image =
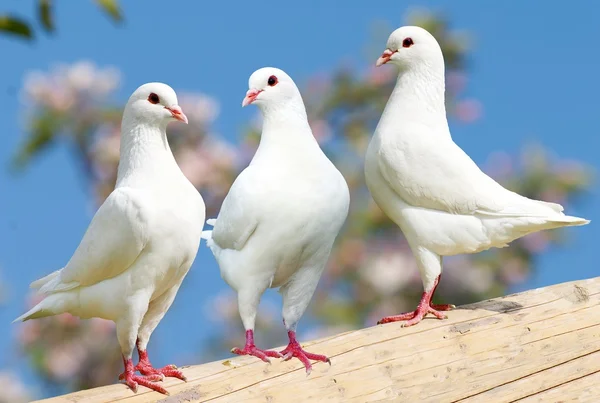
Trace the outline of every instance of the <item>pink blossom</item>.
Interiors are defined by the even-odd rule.
[[[378,293],[386,295],[394,294],[408,283],[413,275],[417,270],[416,263],[412,255],[403,252],[399,250],[384,250],[375,255],[366,259],[366,264],[359,269],[359,273],[363,279],[376,289]]]
[[[371,66],[367,73],[367,80],[372,84],[377,86],[381,86],[387,84],[393,80],[397,76],[397,72],[395,69],[388,66],[381,67],[377,67]]]
[[[14,373],[2,370],[4,371],[0,371],[0,402],[23,403],[31,401],[31,397],[28,392],[29,388],[24,385],[21,381]]]
[[[62,325],[73,327],[78,325],[80,321],[78,318],[70,314],[66,313],[58,315],[55,316],[56,321]]]
[[[448,91],[455,95],[461,93],[465,89],[467,82],[467,77],[464,72],[454,71],[449,71],[446,75],[446,86]]]
[[[474,99],[467,99],[458,102],[455,108],[455,114],[459,120],[465,123],[471,123],[477,120],[481,117],[482,111],[482,106],[480,102]]]
[[[79,369],[85,355],[85,352],[80,349],[67,348],[62,345],[49,350],[45,357],[45,363],[46,367],[53,377],[66,380],[74,376]]]
[[[183,92],[178,98],[179,104],[182,108],[189,119],[191,125],[205,126],[213,122],[217,117],[219,113],[219,105],[217,101],[210,97],[203,94],[193,93],[187,93]]]
[[[309,122],[314,136],[318,143],[322,144],[326,142],[331,139],[332,135],[331,129],[328,123],[324,120],[317,120]]]
[[[114,322],[109,320],[106,320],[98,318],[93,318],[89,320],[91,334],[92,333],[96,335],[101,334],[108,334],[112,335],[113,332],[116,326]]]
[[[40,321],[28,321],[19,326],[18,337],[20,344],[26,347],[32,344],[38,340],[41,335],[41,331],[42,329]]]
[[[527,273],[527,268],[522,260],[518,258],[514,257],[503,262],[501,268],[501,273],[503,277],[505,283],[510,284],[508,285],[521,283],[525,280]]]
[[[567,195],[562,189],[556,188],[552,188],[550,189],[546,189],[541,192],[539,196],[540,199],[546,201],[561,204],[565,204],[567,201]]]
[[[537,232],[527,235],[520,239],[525,248],[530,252],[534,254],[536,253],[540,253],[546,249],[549,243],[549,241],[547,233],[542,231],[543,232]]]

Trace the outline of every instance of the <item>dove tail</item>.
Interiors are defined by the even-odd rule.
[[[212,238],[212,234],[213,230],[206,230],[201,232],[201,238],[206,240],[207,242],[207,246],[210,248],[213,244]],[[215,217],[206,221],[206,224],[214,227],[216,221]]]
[[[62,268],[42,278],[35,281],[30,284],[30,288],[37,289],[40,294],[45,295],[57,292],[62,292],[74,289],[80,285],[78,282],[63,283],[60,275]]]
[[[35,289],[39,289],[43,286],[57,277],[62,269],[61,270],[57,270],[42,278],[32,282],[30,285],[30,288]]]
[[[13,323],[23,321],[61,314],[69,311],[70,307],[75,306],[78,299],[78,292],[69,292],[65,293],[53,294],[47,297],[27,312],[13,321]]]
[[[557,228],[567,226],[580,226],[585,225],[591,222],[591,221],[583,218],[571,216],[565,216],[553,217],[550,219],[548,219],[548,224],[552,225],[551,229],[552,228]]]

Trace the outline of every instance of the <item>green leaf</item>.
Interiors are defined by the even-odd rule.
[[[22,37],[28,39],[33,39],[33,34],[28,23],[21,19],[12,16],[6,15],[0,15],[0,32],[11,34]]]
[[[54,25],[52,5],[52,0],[40,0],[38,6],[38,17],[47,33],[53,32],[55,28]]]
[[[98,4],[113,20],[117,22],[121,22],[123,18],[122,15],[118,0],[95,0]]]
[[[15,171],[20,171],[24,169],[33,158],[39,155],[53,144],[55,138],[63,122],[53,114],[49,113],[43,113],[30,121],[31,126],[29,135],[20,149],[13,159],[11,168]]]

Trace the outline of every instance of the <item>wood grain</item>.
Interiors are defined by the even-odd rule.
[[[171,396],[164,396],[140,386],[137,394],[119,384],[77,392],[42,401],[50,403],[104,402],[117,401],[125,403],[156,402],[166,403],[197,402],[223,403],[228,402],[370,402],[390,400],[402,402],[600,402],[600,278],[560,284],[460,307],[449,313],[449,320],[428,319],[413,327],[403,329],[398,322],[344,333],[304,344],[308,351],[329,355],[333,364],[315,363],[311,376],[307,376],[299,361],[264,363],[253,357],[233,357],[228,360],[183,368],[189,382],[172,379],[163,382]]]

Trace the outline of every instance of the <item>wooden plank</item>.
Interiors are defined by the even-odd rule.
[[[548,402],[562,402],[597,403],[600,399],[600,372],[596,372],[577,379],[569,381],[545,391],[525,398],[517,401],[521,403]]]
[[[44,401],[49,402],[94,402],[117,401],[127,402],[277,402],[300,401],[365,402],[392,399],[403,401],[513,401],[567,387],[579,387],[579,379],[593,376],[600,368],[600,329],[598,307],[600,300],[600,277],[542,288],[462,307],[450,313],[447,321],[429,319],[414,327],[403,328],[397,323],[348,332],[304,344],[306,350],[329,355],[333,365],[315,363],[312,374],[307,378],[301,365],[296,359],[289,362],[275,361],[270,365],[251,357],[236,357],[226,361],[194,366],[184,369],[188,382],[170,379],[164,383],[172,396],[166,397],[142,387],[135,395],[122,384],[78,392]]]

